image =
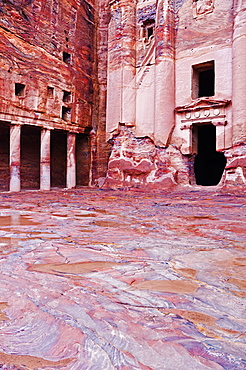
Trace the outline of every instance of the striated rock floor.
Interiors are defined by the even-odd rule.
[[[246,190],[223,190],[196,187],[173,192],[153,193],[81,189],[73,191],[55,190],[48,192],[24,192],[13,194],[4,193],[0,194],[0,359],[0,369],[15,370],[29,369],[96,370],[133,370],[137,369],[172,370],[201,370],[212,369],[241,370],[246,369],[246,256],[245,252],[246,230]]]

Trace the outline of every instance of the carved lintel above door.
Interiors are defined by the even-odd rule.
[[[195,100],[188,104],[183,106],[179,106],[175,108],[176,115],[177,129],[179,129],[180,135],[183,139],[183,142],[181,150],[183,154],[192,154],[194,145],[192,143],[192,136],[193,131],[196,126],[207,125],[212,125],[216,126],[216,146],[217,150],[223,150],[226,146],[226,138],[225,133],[228,126],[228,122],[230,122],[230,105],[231,101],[226,99],[222,100],[216,100],[209,97],[203,97]],[[229,139],[229,133],[227,133]]]
[[[226,121],[226,107],[230,104],[231,100],[217,100],[209,98],[199,98],[187,105],[175,107],[176,114],[181,114],[181,122],[187,124],[191,124],[195,121],[199,121],[200,123],[208,121],[216,122],[220,121]]]

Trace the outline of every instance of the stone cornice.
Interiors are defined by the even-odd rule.
[[[209,97],[206,98],[202,97],[204,98],[199,98],[186,105],[182,106],[179,106],[175,108],[175,112],[180,113],[187,112],[191,112],[197,110],[212,108],[218,108],[225,107],[230,104],[231,100],[227,100],[225,99],[221,100],[217,100],[209,98]]]

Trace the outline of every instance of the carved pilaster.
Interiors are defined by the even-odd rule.
[[[43,190],[50,190],[50,130],[48,129],[43,129],[41,132],[41,138],[40,159],[40,189]]]
[[[76,146],[76,134],[74,133],[68,133],[67,136],[67,177],[66,181],[67,185],[67,188],[74,188],[76,185],[76,160],[75,156]]]
[[[21,126],[19,125],[12,125],[10,129],[10,191],[16,192],[20,191],[21,187],[20,178],[20,144]]]

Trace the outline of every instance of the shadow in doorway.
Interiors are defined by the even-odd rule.
[[[194,166],[194,170],[196,179],[196,185],[211,186],[217,185],[220,181],[226,164],[226,159],[224,154],[216,151],[216,127],[211,124],[206,125],[199,125],[195,126],[195,135],[197,135],[197,141],[198,153],[195,158]]]

